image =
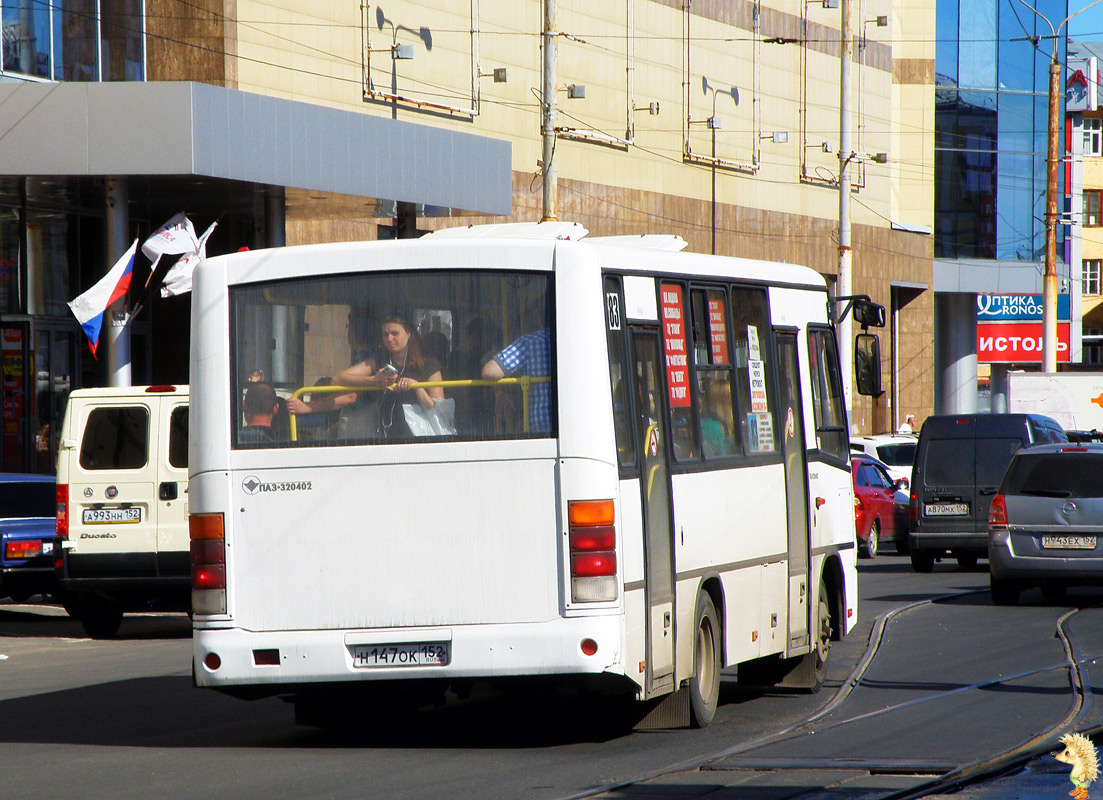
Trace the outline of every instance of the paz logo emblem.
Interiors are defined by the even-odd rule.
[[[256,476],[249,476],[244,479],[242,486],[247,494],[252,495],[256,493],[262,483]]]

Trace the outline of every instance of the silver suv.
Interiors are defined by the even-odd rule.
[[[1039,585],[1045,597],[1060,598],[1069,585],[1103,585],[1103,444],[1048,444],[1021,449],[1011,461],[997,495],[993,498],[989,512],[989,551],[991,596],[997,605],[1013,605],[1018,601],[1021,590]]]

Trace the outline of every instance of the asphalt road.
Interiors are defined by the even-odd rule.
[[[833,650],[827,687],[818,696],[746,690],[726,681],[716,722],[706,731],[614,732],[594,718],[592,709],[560,694],[539,697],[483,694],[399,721],[365,718],[342,734],[294,726],[291,707],[276,698],[247,703],[190,686],[190,626],[185,615],[127,616],[115,641],[84,639],[81,627],[54,607],[0,605],[0,759],[6,796],[25,798],[91,797],[130,798],[399,798],[562,798],[596,793],[606,797],[718,797],[879,796],[921,785],[939,774],[1024,742],[1068,717],[1073,706],[1064,641],[1054,636],[1061,617],[1075,657],[1084,662],[1084,680],[1103,686],[1093,656],[1103,654],[1103,611],[1091,608],[1103,594],[1078,591],[1056,604],[1028,592],[1018,608],[994,608],[986,595],[987,573],[939,564],[930,575],[914,575],[906,560],[891,553],[861,564],[860,629]],[[1078,730],[1103,722],[1103,710],[1084,703],[1070,718]],[[1060,766],[1050,774],[1055,792],[1068,782]],[[828,714],[800,727],[834,699]],[[905,606],[881,628],[878,618]]]

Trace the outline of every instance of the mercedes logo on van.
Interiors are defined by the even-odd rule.
[[[113,499],[118,496],[118,491],[116,486],[112,485],[106,488],[105,492],[105,496],[109,499]]]

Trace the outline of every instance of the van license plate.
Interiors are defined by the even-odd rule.
[[[141,508],[137,507],[129,508],[91,509],[84,509],[82,513],[82,524],[137,523],[141,522]]]
[[[450,662],[450,644],[446,642],[435,642],[433,643],[408,643],[389,645],[363,645],[353,647],[353,658],[354,666],[360,668],[418,666],[447,666]]]
[[[1095,549],[1096,545],[1096,536],[1053,535],[1053,536],[1042,536],[1042,547],[1049,549]]]
[[[969,505],[966,503],[936,503],[925,505],[925,514],[928,516],[942,516],[965,515],[969,514]]]

